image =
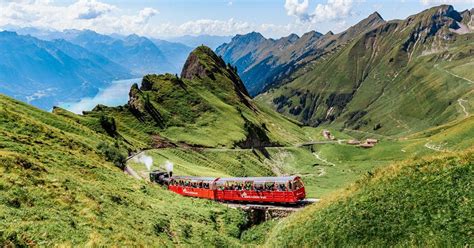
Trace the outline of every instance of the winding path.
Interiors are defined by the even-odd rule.
[[[470,116],[469,115],[469,113],[466,108],[462,103],[464,102],[468,102],[467,100],[459,99],[458,98],[458,103],[462,109],[466,117]]]
[[[474,84],[474,81],[471,80],[461,76],[455,74],[450,71],[447,70],[443,68],[439,68],[438,64],[435,64],[434,67],[439,70],[443,72],[447,73],[457,78],[462,79],[468,82],[468,84]]]
[[[336,166],[337,165],[324,159],[319,156],[319,154],[315,153],[312,154],[319,160],[323,162],[332,166]]]

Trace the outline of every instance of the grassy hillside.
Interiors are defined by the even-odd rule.
[[[473,78],[474,62],[472,54],[474,33],[459,34],[453,27],[454,23],[461,20],[459,14],[450,5],[432,8],[402,20],[391,21],[361,35],[332,55],[317,63],[296,79],[290,83],[268,92],[258,97],[259,101],[270,105],[279,112],[311,125],[322,125],[329,124],[333,127],[366,131],[387,136],[397,135],[402,136],[423,130],[469,116],[472,112],[473,100]]]
[[[72,115],[58,108],[54,112],[81,122],[92,123],[103,117],[114,119],[116,131],[112,136],[121,136],[125,142],[137,146],[160,147],[164,142],[204,147],[253,147],[283,145],[299,143],[319,137],[319,131],[309,128],[302,128],[298,122],[292,121],[276,113],[268,108],[256,105],[250,98],[242,82],[232,66],[226,64],[207,47],[198,47],[190,55],[185,65],[181,76],[168,74],[160,75],[148,75],[144,77],[141,86],[133,85],[130,94],[130,99],[127,105],[114,108],[99,106],[82,117]]]
[[[157,186],[138,181],[125,174],[111,162],[106,161],[102,152],[97,147],[102,141],[114,148],[114,141],[107,136],[96,132],[85,126],[66,118],[41,111],[0,95],[0,175],[0,244],[22,246],[85,245],[100,246],[114,244],[151,246],[196,245],[200,246],[230,244],[237,244],[240,233],[246,223],[246,217],[239,211],[226,208],[216,203],[180,197]]]
[[[147,155],[153,157],[155,163],[151,169],[164,169],[165,161],[173,162],[176,175],[216,176],[216,177],[235,176],[299,175],[303,178],[308,197],[313,198],[326,198],[330,197],[339,190],[349,185],[375,169],[384,168],[390,164],[408,159],[415,159],[440,153],[459,152],[471,148],[474,143],[474,118],[470,117],[461,121],[455,121],[444,126],[418,133],[404,139],[382,139],[378,145],[371,149],[362,149],[356,146],[348,145],[343,141],[339,143],[316,144],[303,147],[296,146],[276,147],[268,147],[263,150],[214,148],[175,148],[157,149],[146,151]],[[147,178],[148,171],[146,166],[131,160],[128,164],[143,177]],[[336,132],[332,132],[340,139],[347,139],[352,137]],[[354,133],[362,139],[366,134]]]
[[[474,178],[474,152],[470,151],[399,163],[369,175],[331,199],[310,207],[296,214],[276,225],[267,240],[267,245],[282,247],[350,246],[465,246],[474,243],[472,236],[474,223],[471,217],[474,210],[472,203],[472,182]]]
[[[270,246],[278,244],[312,246],[317,244],[356,245],[360,242],[381,246],[416,241],[427,245],[441,243],[463,244],[468,242],[465,233],[472,234],[468,220],[464,219],[471,212],[469,192],[472,179],[472,152],[458,152],[473,147],[474,118],[470,116],[399,138],[384,133],[374,134],[368,131],[329,128],[340,141],[314,142],[324,140],[321,134],[322,128],[302,127],[300,123],[279,115],[266,106],[251,100],[233,66],[227,65],[207,47],[199,47],[191,53],[180,76],[167,74],[145,76],[140,87],[136,84],[132,87],[128,104],[118,107],[98,106],[92,111],[80,116],[59,108],[48,113],[0,95],[0,235],[1,246],[104,246],[114,244],[125,246],[235,246],[261,244],[266,240]],[[135,179],[122,172],[129,153],[153,148],[145,152],[154,158],[155,164],[151,169],[159,168],[167,161],[174,163],[175,175],[234,176],[302,175],[309,197],[322,198],[323,202],[280,223],[275,221],[251,228],[244,213],[210,201],[181,197],[159,186]],[[382,141],[374,148],[366,150],[345,144],[348,139],[375,136]],[[132,159],[127,164],[140,175],[147,178],[147,168]],[[402,214],[397,224],[387,223],[387,229],[382,224],[385,212],[391,221],[398,211]],[[421,157],[437,153],[447,155],[425,162]],[[336,192],[358,180],[357,184],[339,197]],[[408,236],[404,230],[413,230],[414,236]],[[386,170],[381,170],[394,162],[399,163]],[[420,233],[427,233],[429,238],[420,237]],[[327,236],[324,228],[335,234]],[[440,235],[437,240],[428,235]],[[432,214],[436,209],[447,210]],[[269,229],[273,232],[265,239]],[[407,159],[416,162],[399,162]]]

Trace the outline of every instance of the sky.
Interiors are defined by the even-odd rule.
[[[19,27],[34,27],[61,31],[65,29],[89,29],[106,34],[116,33],[126,35],[134,33],[145,36],[159,38],[188,35],[200,35],[204,34],[226,36],[257,31],[267,37],[276,38],[286,36],[292,33],[301,34],[313,30],[323,33],[330,31],[337,33],[342,31],[376,11],[386,20],[401,19],[430,7],[442,4],[452,4],[458,11],[474,8],[474,0],[387,0],[383,1],[367,0],[126,0],[0,0],[0,28],[5,29],[10,26]]]

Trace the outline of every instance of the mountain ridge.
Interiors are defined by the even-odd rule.
[[[216,49],[216,53],[222,56],[225,61],[237,66],[239,73],[252,96],[257,95],[276,85],[284,83],[291,74],[309,63],[330,52],[354,38],[364,30],[373,28],[385,22],[378,12],[375,12],[366,18],[339,34],[335,34],[330,31],[324,35],[315,31],[311,31],[304,34],[300,37],[293,35],[275,40],[271,39],[265,39],[262,35],[258,35],[254,32],[246,35],[238,35],[234,37],[230,43],[225,43]]]
[[[72,101],[97,92],[99,88],[104,87],[114,80],[121,78],[128,78],[132,75],[127,69],[99,55],[93,53],[81,47],[63,40],[51,41],[43,41],[31,36],[19,35],[15,32],[3,31],[0,35],[0,45],[4,51],[1,56],[0,67],[1,92],[6,93],[24,101],[27,101],[44,108],[49,108],[60,101]]]
[[[262,94],[263,101],[270,103],[279,111],[310,125],[333,124],[342,128],[357,129],[362,128],[368,131],[386,132],[392,134],[407,132],[439,125],[459,117],[463,113],[458,110],[459,106],[451,103],[464,99],[467,106],[471,106],[473,97],[470,93],[469,73],[472,61],[469,54],[472,54],[472,33],[459,34],[452,29],[453,25],[462,19],[452,6],[444,5],[429,9],[403,20],[390,21],[362,34],[323,61],[318,62],[289,83],[270,91],[268,95]],[[431,99],[426,102],[416,95]],[[405,89],[410,89],[410,94],[405,93]],[[274,96],[272,100],[268,99],[270,95]],[[440,90],[443,88],[452,90]]]

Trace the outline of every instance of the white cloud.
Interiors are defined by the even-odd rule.
[[[351,13],[354,1],[352,0],[329,0],[324,4],[317,4],[316,7],[312,13],[308,13],[309,5],[309,0],[305,0],[300,3],[299,0],[285,0],[285,7],[288,15],[298,17],[299,21],[317,23],[328,21],[341,20],[350,15]]]
[[[228,20],[219,20],[203,19],[186,22],[182,24],[178,25],[174,25],[170,24],[159,26],[156,32],[161,33],[172,33],[175,35],[193,34],[196,35],[200,34],[219,35],[231,35],[237,33],[241,33],[250,31],[254,26],[246,22],[241,21],[237,21],[232,18]]]
[[[80,0],[70,6],[69,7],[70,11],[75,12],[73,11],[77,11],[77,19],[94,19],[99,17],[105,14],[110,12],[115,9],[115,7],[111,5],[99,2],[95,0]]]
[[[309,16],[307,12],[309,5],[309,0],[303,0],[300,4],[299,0],[286,0],[284,6],[289,16],[295,16],[303,20],[308,20]]]
[[[329,0],[324,4],[317,5],[313,13],[309,14],[309,0],[286,0],[285,7],[287,14],[298,17],[294,22],[280,25],[268,23],[264,24],[257,24],[231,18],[226,20],[201,19],[185,22],[180,24],[163,22],[161,23],[155,22],[151,19],[160,13],[157,9],[146,8],[131,14],[122,14],[126,12],[114,5],[95,0],[77,0],[69,5],[59,4],[55,1],[47,0],[19,0],[13,1],[0,0],[0,27],[5,26],[33,27],[58,30],[71,29],[90,29],[103,34],[117,33],[126,35],[134,33],[141,35],[155,37],[207,34],[212,35],[229,35],[242,34],[254,31],[260,32],[268,37],[286,36],[290,33],[302,33],[317,29],[316,25],[323,20],[332,19],[340,22],[344,16],[350,13],[352,1],[344,0]],[[227,3],[236,1],[229,0]]]
[[[10,25],[22,27],[35,27],[58,30],[71,29],[90,29],[104,33],[136,33],[143,34],[143,30],[148,28],[148,24],[151,18],[160,12],[151,8],[144,8],[134,15],[120,15],[121,10],[116,6],[95,0],[79,0],[69,5],[58,5],[54,2],[50,0],[20,0],[13,2],[0,0],[0,26],[5,26]]]
[[[474,4],[474,0],[420,0],[420,2],[424,5],[431,5],[448,4]]]

